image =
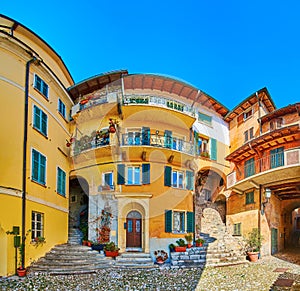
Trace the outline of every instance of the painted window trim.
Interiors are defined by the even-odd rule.
[[[185,190],[186,188],[186,180],[185,182],[186,178],[186,174],[185,171],[175,168],[173,169],[172,167],[171,174],[171,186],[172,188]],[[174,186],[173,179],[173,173],[176,172],[177,172],[177,184],[178,185]],[[179,173],[182,173],[182,187],[179,187]]]
[[[106,189],[111,191],[114,190],[114,173],[111,169],[111,171],[107,171],[102,173],[102,185],[101,183],[102,187],[110,186],[109,187],[109,189]],[[110,180],[112,180],[112,184],[110,185],[106,185],[105,182],[105,175],[107,174],[111,174],[112,179]]]
[[[46,187],[47,183],[47,156],[42,153],[38,150],[32,147],[31,146],[31,150],[30,153],[31,151],[30,168],[30,178],[32,182],[36,183],[41,186]],[[45,183],[41,183],[41,182],[34,179],[33,178],[33,150],[37,152],[41,155],[45,157]]]
[[[45,214],[41,212],[32,210],[31,213],[31,239],[33,240],[37,237],[42,236],[40,237],[44,237],[44,232]],[[41,216],[41,229],[37,229],[36,227],[38,220],[37,222],[36,218],[39,213]],[[35,219],[32,219],[32,215],[35,214]],[[37,235],[38,230],[39,231],[41,232],[40,235]],[[33,229],[32,226],[33,222],[35,227]]]
[[[141,164],[132,164],[128,165],[125,165],[125,185],[128,186],[138,186],[142,185],[142,168]],[[130,167],[135,168],[139,168],[139,183],[134,183],[130,184],[128,182],[128,168],[132,168]],[[135,176],[133,171],[133,181],[135,182]]]
[[[168,209],[170,210],[165,210],[165,217],[164,215],[165,222],[165,232],[168,233],[180,234],[194,232],[194,225],[195,223],[194,212],[186,210],[178,209]],[[174,216],[174,212],[177,212],[184,213],[184,229],[185,230],[181,231],[174,230],[174,224],[173,226],[174,220],[173,222]],[[191,224],[191,228],[190,229],[189,224]],[[191,218],[191,222],[190,220]]]
[[[212,116],[205,113],[201,111],[198,111],[197,117],[198,121],[199,122],[209,126],[212,127],[212,122],[213,118]],[[201,116],[205,117],[203,120],[201,117]],[[206,118],[208,119],[205,119]]]

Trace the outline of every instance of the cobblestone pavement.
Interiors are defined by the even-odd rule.
[[[201,268],[185,269],[171,269],[166,266],[153,270],[135,270],[103,269],[94,274],[61,276],[56,276],[36,275],[21,279],[15,276],[8,278],[4,278],[0,279],[0,290],[22,290],[26,291],[35,290],[53,290],[57,291],[86,290],[112,291],[125,290],[129,291],[146,290],[160,291],[171,290],[223,291],[258,291],[271,290],[271,286],[278,278],[285,279],[289,279],[290,283],[295,285],[299,284],[300,289],[300,265],[290,263],[274,257],[266,257],[261,259],[256,263],[249,263],[240,265],[225,267],[208,267],[203,270]],[[276,291],[281,290],[299,290],[294,286],[287,289],[282,287],[273,287],[272,290]],[[283,280],[281,283],[288,282]]]

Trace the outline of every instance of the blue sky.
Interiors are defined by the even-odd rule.
[[[230,109],[250,95],[263,87],[267,87],[277,107],[282,107],[299,101],[300,69],[300,1],[296,0],[277,1],[261,0],[244,1],[238,0],[217,0],[171,1],[167,0],[137,1],[103,1],[99,0],[85,1],[42,1],[1,0],[0,13],[15,19],[35,32],[55,49],[64,61],[76,82],[104,72],[120,69],[126,69],[131,73],[155,73],[172,76],[185,81],[206,92]]]

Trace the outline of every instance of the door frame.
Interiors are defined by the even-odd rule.
[[[143,244],[143,217],[141,213],[138,211],[136,210],[132,210],[128,212],[126,216],[126,248],[142,248]],[[139,220],[140,222],[140,235],[139,233],[140,239],[140,245],[138,246],[129,246],[128,243],[128,220],[130,220],[131,219],[135,221]],[[134,214],[138,217],[130,217],[129,218],[130,214]],[[133,227],[134,229],[136,225],[134,223]],[[139,215],[136,215],[137,214]]]

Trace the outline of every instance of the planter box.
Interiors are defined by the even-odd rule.
[[[93,245],[91,246],[92,250],[95,250],[100,251],[104,249],[105,244],[98,244],[100,245],[96,244],[98,245]]]
[[[196,247],[202,247],[203,245],[203,243],[196,243]]]
[[[24,277],[26,274],[26,269],[19,269],[18,267],[17,272],[18,276],[20,277]]]
[[[186,246],[175,246],[175,252],[185,252],[186,250]]]
[[[105,251],[105,255],[108,257],[115,257],[119,255],[119,252],[117,251]]]

